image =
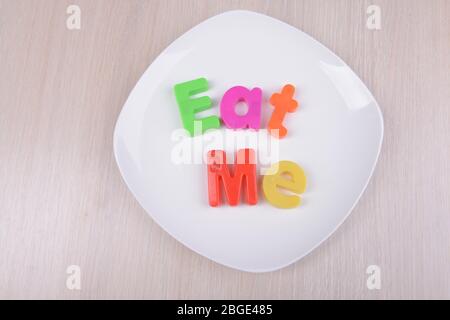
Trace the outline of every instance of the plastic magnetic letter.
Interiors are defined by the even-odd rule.
[[[242,129],[246,128],[255,129],[259,129],[260,127],[261,114],[262,92],[261,88],[254,88],[250,90],[242,86],[235,86],[226,91],[221,101],[220,110],[221,118],[227,127],[233,129]],[[235,110],[236,106],[240,102],[245,102],[249,108],[245,115],[238,115]]]
[[[239,203],[241,190],[244,178],[246,182],[246,190],[247,194],[246,199],[247,203],[251,205],[256,204],[258,200],[257,189],[255,153],[253,149],[241,149],[236,154],[235,166],[234,171],[234,175],[231,175],[226,160],[226,153],[221,150],[212,150],[208,152],[208,196],[210,206],[217,207],[220,203],[221,185],[223,185],[229,205],[234,206]]]
[[[301,203],[301,199],[298,195],[304,192],[306,188],[306,177],[302,168],[295,163],[290,161],[280,161],[272,166],[269,170],[268,174],[263,177],[263,192],[268,202],[274,206],[280,208],[295,208]],[[296,194],[297,195],[292,194],[291,195],[284,193],[279,190],[280,188]]]
[[[209,96],[204,96],[195,98],[191,98],[191,96],[195,95],[208,90],[208,82],[204,77],[186,82],[177,84],[174,87],[174,91],[180,114],[184,128],[188,131],[191,136],[202,134],[209,129],[220,127],[220,119],[216,116],[210,116],[200,119],[196,119],[195,114],[211,108],[212,101]]]
[[[270,103],[274,106],[274,110],[268,124],[269,132],[274,136],[278,138],[282,138],[286,136],[287,130],[283,125],[283,121],[285,116],[287,112],[293,112],[297,109],[298,103],[293,97],[295,91],[295,87],[289,84],[284,86],[281,93],[276,93],[272,95],[270,99]]]

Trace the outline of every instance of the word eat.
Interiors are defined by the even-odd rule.
[[[209,151],[207,156],[208,184],[208,196],[210,206],[216,207],[220,204],[221,186],[223,186],[225,195],[230,206],[234,206],[238,204],[241,197],[241,191],[245,179],[246,198],[246,202],[251,205],[257,204],[258,200],[255,153],[254,149],[239,149],[235,157],[234,174],[231,174],[226,159],[226,153],[221,150],[213,150]],[[264,196],[269,203],[276,207],[283,208],[293,208],[298,206],[301,201],[299,194],[303,193],[306,188],[306,177],[302,168],[295,163],[290,161],[281,161],[271,166],[267,175],[263,175],[262,187]]]
[[[220,116],[226,127],[233,129],[243,129],[248,128],[257,130],[260,128],[261,118],[262,90],[258,88],[249,89],[242,86],[235,86],[225,92],[220,103]],[[196,123],[200,123],[200,131],[202,135],[206,130],[220,127],[220,119],[216,116],[210,116],[199,119],[195,118],[195,114],[211,108],[212,102],[211,98],[207,96],[193,98],[191,97],[208,90],[208,82],[204,77],[186,82],[177,84],[174,87],[175,95],[184,128],[193,136],[197,133],[194,129]],[[276,93],[271,96],[270,103],[275,108],[268,123],[268,127],[270,134],[278,138],[282,138],[286,136],[287,130],[283,125],[283,121],[286,114],[293,112],[297,109],[298,103],[293,97],[295,90],[293,85],[288,84],[283,87],[281,93]],[[240,115],[236,113],[236,105],[241,102],[245,102],[249,108],[245,115]]]

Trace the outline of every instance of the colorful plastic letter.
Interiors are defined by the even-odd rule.
[[[263,179],[263,192],[268,202],[274,206],[280,208],[292,208],[296,207],[301,203],[301,199],[298,195],[305,191],[306,187],[306,177],[302,168],[295,163],[290,161],[280,161],[272,166],[269,170],[269,174],[265,175]],[[297,195],[289,195],[280,191],[279,188],[285,189]]]
[[[191,96],[195,95],[208,90],[208,81],[204,78],[197,79],[182,83],[176,84],[174,87],[174,92],[179,108],[180,114],[184,128],[188,131],[191,136],[202,134],[207,130],[213,128],[220,128],[220,119],[216,116],[210,116],[200,119],[196,119],[195,114],[210,108],[212,103],[210,97],[206,96],[195,98],[191,98]]]
[[[284,86],[281,93],[276,93],[272,95],[270,99],[270,103],[274,106],[274,110],[270,119],[268,125],[269,130],[272,135],[278,138],[282,138],[286,136],[288,130],[283,126],[283,122],[286,112],[293,112],[297,109],[298,103],[293,97],[295,91],[295,87],[289,84]]]
[[[245,128],[258,129],[260,128],[261,113],[262,91],[260,88],[255,88],[251,90],[241,86],[236,86],[229,89],[224,95],[221,101],[220,110],[221,118],[227,127],[233,129],[241,129]],[[240,115],[236,114],[235,107],[240,102],[245,102],[249,108],[245,115]]]
[[[221,192],[220,185],[220,180],[222,182],[229,205],[233,206],[237,205],[240,199],[240,193],[244,177],[246,181],[247,203],[251,205],[256,204],[258,200],[257,190],[255,153],[253,149],[241,149],[236,154],[236,158],[234,171],[234,175],[230,174],[226,160],[226,153],[221,150],[212,150],[208,152],[208,194],[210,206],[217,207],[220,203],[220,196]]]

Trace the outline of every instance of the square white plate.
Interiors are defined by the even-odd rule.
[[[247,11],[231,11],[213,17],[198,25],[173,42],[150,66],[135,86],[118,118],[114,134],[114,152],[121,173],[127,185],[141,205],[160,226],[186,246],[206,257],[229,267],[252,272],[262,272],[276,270],[299,260],[332,234],[347,217],[365,189],[374,169],[382,143],[383,129],[382,115],[376,101],[366,87],[350,68],[332,52],[309,36],[295,28],[271,17]],[[219,114],[219,102],[226,90],[236,85],[261,88],[263,92],[263,131],[273,109],[268,102],[271,94],[277,92],[287,83],[294,84],[299,107],[296,112],[286,116],[285,124],[289,131],[288,136],[279,142],[279,159],[294,161],[304,169],[308,179],[307,192],[301,195],[303,203],[295,209],[283,210],[271,206],[260,193],[258,205],[251,206],[244,203],[232,208],[226,204],[213,208],[208,205],[206,164],[176,164],[173,160],[173,151],[179,141],[174,141],[174,134],[182,125],[173,91],[173,85],[204,76],[209,82],[210,90],[202,94],[212,97],[213,108],[199,115]],[[228,159],[234,159],[234,149],[228,149]],[[212,147],[205,144],[203,150],[197,151],[200,155]],[[204,139],[212,133],[191,140]]]

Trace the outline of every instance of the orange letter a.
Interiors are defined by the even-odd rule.
[[[225,194],[228,201],[229,205],[234,206],[239,204],[242,181],[245,177],[246,183],[247,195],[246,199],[248,204],[256,204],[258,200],[256,178],[256,170],[255,153],[253,149],[242,149],[237,152],[236,157],[234,175],[231,175],[226,162],[226,153],[221,150],[212,150],[208,152],[208,193],[210,206],[217,207],[220,203],[220,179],[222,182],[225,190]]]

